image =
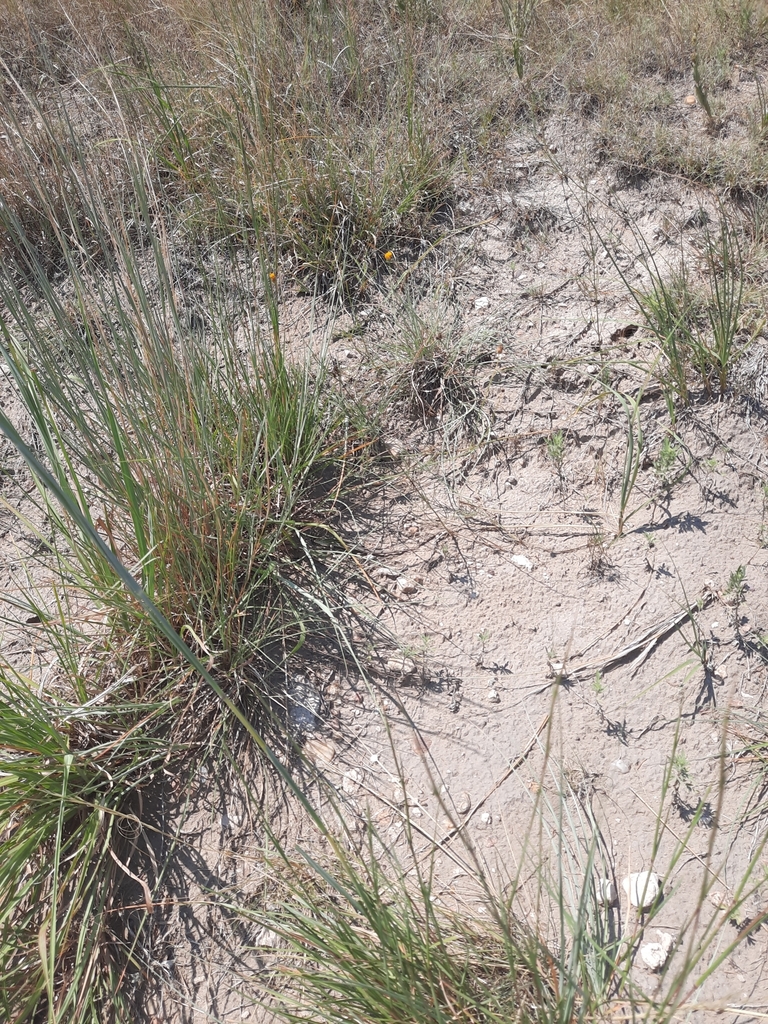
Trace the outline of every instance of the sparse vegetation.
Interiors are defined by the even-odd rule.
[[[414,702],[461,708],[449,659],[473,647],[484,726],[525,668],[526,697],[618,693],[608,672],[639,671],[664,640],[681,637],[695,659],[658,674],[638,700],[661,680],[705,679],[691,704],[716,703],[716,622],[707,635],[694,602],[655,631],[636,621],[657,575],[685,591],[665,537],[707,532],[711,521],[664,505],[679,458],[753,464],[718,437],[715,421],[731,402],[748,420],[764,416],[764,282],[768,9],[762,2],[599,0],[593,3],[313,0],[128,0],[124,5],[0,1],[0,430],[8,443],[0,475],[9,556],[0,675],[0,1016],[13,1024],[120,1024],[148,1019],[150,1001],[188,968],[162,951],[170,909],[194,902],[170,871],[201,778],[216,777],[217,876],[198,884],[212,921],[222,912],[248,954],[261,948],[249,928],[263,928],[270,958],[241,961],[237,984],[286,1021],[569,1024],[629,1015],[664,1024],[691,1008],[690,996],[767,917],[754,903],[765,881],[764,838],[753,838],[728,895],[707,918],[726,771],[689,807],[693,771],[677,740],[665,767],[646,865],[673,880],[695,826],[712,828],[699,892],[677,936],[692,940],[653,992],[632,974],[642,933],[614,908],[614,856],[603,836],[591,769],[556,767],[554,699],[539,729],[504,760],[503,783],[535,760],[527,829],[515,818],[514,870],[503,877],[478,854],[477,825],[494,849],[497,779],[482,799],[448,795]],[[622,205],[656,174],[695,190],[695,212],[677,224],[643,192],[651,227]],[[601,591],[612,625],[584,649],[562,604],[589,590]],[[342,763],[339,751],[364,737],[387,740],[391,757],[381,777]],[[551,246],[572,227],[588,233],[586,268],[562,261],[563,284],[549,281]],[[249,848],[226,846],[228,786],[246,791]],[[733,621],[748,603],[747,556],[715,595]],[[548,621],[549,649],[514,646],[529,608]],[[651,732],[608,717],[608,699],[596,702],[605,736],[623,746]],[[511,578],[510,593],[468,625],[483,582]],[[553,578],[563,550],[585,563],[590,573],[584,588]],[[396,731],[408,726],[424,793],[405,777]],[[411,566],[380,565],[380,532],[410,548]],[[353,693],[352,726],[331,712],[330,679]],[[533,463],[546,477],[547,501],[519,481]],[[570,282],[589,310],[552,312]],[[456,601],[454,628],[429,616],[445,595]],[[545,531],[573,545],[522,554]],[[708,511],[736,509],[733,495],[712,489]],[[747,658],[763,648],[735,623],[739,649]],[[526,195],[526,183],[544,167],[547,197]],[[682,838],[666,825],[671,805],[689,824]],[[246,882],[228,873],[230,861],[259,867]],[[765,486],[755,519],[765,546]],[[639,576],[644,588],[634,604],[624,597]],[[411,644],[387,632],[411,623]],[[320,738],[308,722],[334,722]],[[419,500],[421,520],[400,513]],[[333,347],[354,336],[355,352]]]

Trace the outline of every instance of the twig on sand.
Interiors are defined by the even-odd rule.
[[[590,675],[598,671],[603,672],[625,661],[635,655],[630,667],[636,669],[645,661],[656,645],[668,635],[675,631],[695,614],[707,608],[714,600],[716,596],[713,592],[706,592],[700,600],[649,629],[622,649],[603,661],[569,667],[567,674],[570,679],[586,674]]]
[[[466,828],[472,818],[490,798],[524,762],[533,750],[539,737],[548,724],[551,714],[547,712],[543,717],[538,727],[532,736],[527,746],[509,765],[481,800],[476,803],[462,821],[449,830],[446,835],[426,851],[419,860],[423,860],[437,850],[442,848],[448,843],[460,832]]]

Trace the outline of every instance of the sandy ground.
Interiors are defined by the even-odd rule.
[[[478,226],[452,235],[420,281],[426,309],[439,287],[476,357],[471,373],[492,423],[492,438],[478,445],[465,437],[447,446],[441,433],[394,407],[388,420],[393,456],[355,524],[361,557],[375,586],[360,598],[401,646],[371,649],[360,634],[358,656],[370,676],[320,665],[309,671],[309,691],[322,695],[305,749],[345,796],[350,820],[371,815],[387,844],[404,851],[403,811],[409,806],[420,857],[438,840],[439,898],[459,901],[481,920],[486,909],[470,881],[473,856],[501,888],[519,880],[518,911],[551,942],[554,934],[523,844],[533,818],[564,785],[592,813],[609,872],[618,887],[615,922],[628,933],[639,925],[620,884],[630,872],[654,869],[664,877],[664,897],[650,926],[680,938],[672,958],[691,954],[704,921],[691,922],[705,880],[704,919],[722,915],[766,829],[765,813],[751,813],[760,765],[739,753],[765,723],[768,541],[766,417],[768,342],[759,336],[738,364],[729,393],[719,401],[697,395],[675,425],[673,463],[662,472],[656,464],[670,420],[662,392],[642,371],[657,355],[620,278],[642,282],[633,232],[641,232],[662,267],[695,250],[702,196],[680,182],[624,182],[582,160],[576,180],[531,141],[507,154],[516,181],[493,201],[467,194],[460,217]],[[272,956],[271,937],[231,919],[216,892],[259,893],[263,831],[237,780],[211,773],[181,796],[170,788],[157,800],[160,832],[183,828],[169,867],[155,883],[158,911],[145,946],[162,994],[142,997],[147,1020],[226,1021],[257,1019],[251,980]],[[762,927],[689,996],[692,1003],[743,1008],[744,1021],[768,1002],[768,932]],[[362,334],[341,318],[330,347],[342,387],[358,390],[395,341],[384,301],[367,312]],[[639,411],[646,441],[622,536],[617,535],[627,427],[622,405],[600,382],[632,396],[645,389]],[[752,918],[768,911],[768,887],[761,887],[704,956],[702,972]],[[6,589],[35,540],[5,511]],[[299,297],[285,293],[284,331],[298,347],[312,316]],[[25,489],[7,452],[2,492],[13,505]],[[660,980],[638,960],[633,979],[650,993]],[[274,819],[293,815],[271,790],[264,798]],[[619,239],[626,255],[610,258],[604,243]],[[151,855],[161,862],[172,851],[160,843]],[[561,430],[563,450],[553,452],[550,438]]]

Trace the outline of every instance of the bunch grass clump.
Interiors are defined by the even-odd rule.
[[[764,322],[757,314],[747,290],[748,273],[743,250],[743,231],[721,208],[718,226],[714,231],[706,222],[699,240],[698,260],[691,252],[682,252],[677,268],[662,267],[648,242],[624,216],[638,248],[638,262],[643,267],[648,283],[642,287],[631,281],[615,258],[614,265],[643,318],[648,331],[656,343],[659,356],[652,370],[663,388],[673,423],[675,416],[675,401],[687,406],[693,400],[697,381],[707,398],[722,397],[726,393],[735,364],[762,329]]]
[[[0,672],[1,987],[8,1021],[131,1020],[124,993],[126,975],[136,968],[138,936],[125,940],[120,885],[135,877],[121,823],[136,820],[136,795],[153,793],[158,773],[203,755],[237,728],[265,753],[265,735],[285,743],[285,676],[306,642],[319,634],[338,638],[346,608],[338,583],[349,575],[341,524],[367,444],[363,421],[340,391],[327,386],[322,364],[291,358],[283,348],[271,284],[258,258],[246,270],[229,250],[177,250],[171,243],[172,226],[158,219],[140,167],[130,165],[133,176],[122,217],[87,177],[51,227],[66,276],[52,277],[46,254],[10,206],[0,208],[1,230],[12,243],[0,270],[4,372],[25,412],[17,425],[2,415],[2,429],[24,459],[37,489],[28,495],[44,541],[46,585],[13,603],[31,613],[54,660],[41,680],[23,677],[5,662]],[[255,301],[232,302],[230,289],[239,287]],[[145,883],[146,922],[151,919],[153,897]],[[76,150],[71,166],[83,169]]]
[[[337,482],[357,443],[342,396],[323,386],[322,372],[287,360],[273,320],[269,283],[261,287],[268,321],[258,323],[249,309],[226,310],[203,262],[186,266],[203,291],[190,308],[180,280],[184,272],[169,255],[163,235],[152,227],[148,197],[132,214],[144,238],[137,246],[101,205],[90,213],[98,228],[98,256],[82,263],[80,246],[70,244],[63,229],[59,238],[72,290],[64,296],[49,280],[45,267],[19,221],[6,212],[4,227],[25,260],[4,265],[0,291],[11,322],[3,325],[5,359],[29,410],[49,465],[68,496],[134,572],[177,631],[222,671],[233,671],[254,660],[274,626],[288,649],[301,644],[302,624],[285,634],[288,609],[297,606],[306,537],[328,549],[338,544],[331,524],[340,509]],[[58,530],[69,539],[81,582],[96,600],[109,602],[111,622],[135,639],[142,617],[129,601],[122,604],[113,574],[91,550],[77,543],[65,512],[53,511]],[[73,222],[69,225],[78,243],[86,244]],[[209,325],[194,309],[203,302]],[[135,195],[142,194],[137,172]],[[242,284],[258,287],[252,277]],[[39,296],[33,309],[29,295]]]
[[[463,913],[451,913],[439,905],[431,870],[406,872],[391,855],[375,851],[379,841],[373,829],[360,852],[352,853],[335,843],[333,864],[329,869],[310,858],[288,861],[280,875],[284,894],[282,913],[268,916],[268,926],[284,940],[290,952],[282,973],[288,983],[278,1000],[282,1019],[300,1021],[309,1005],[319,1021],[376,1024],[461,1021],[470,1024],[539,1019],[540,999],[529,965],[540,957],[535,939],[516,920],[470,921]],[[554,995],[545,982],[548,997]]]
[[[380,362],[380,370],[385,380],[386,400],[404,413],[407,419],[419,422],[429,430],[439,432],[450,449],[463,440],[483,446],[490,439],[491,419],[477,376],[477,364],[487,358],[488,337],[463,331],[456,309],[443,296],[420,303],[410,294],[404,301],[396,303],[392,313],[391,329],[396,339],[394,345],[388,332],[386,339],[386,352],[373,354]]]

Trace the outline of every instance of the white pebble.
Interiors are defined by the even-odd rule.
[[[342,791],[348,795],[352,795],[357,792],[360,782],[360,774],[356,769],[352,769],[344,773],[342,780]]]
[[[254,939],[254,945],[258,947],[277,947],[280,943],[280,937],[277,933],[265,926],[260,929]]]
[[[640,951],[641,958],[647,967],[654,971],[660,971],[665,965],[674,946],[674,937],[666,932],[656,931],[660,941],[656,943],[647,943],[641,946]]]
[[[640,872],[632,874],[625,878],[622,884],[632,906],[644,910],[653,905],[661,890],[661,880],[658,875],[652,872]]]
[[[596,892],[597,903],[606,906],[610,906],[615,903],[617,896],[616,888],[613,882],[609,879],[597,879]]]

